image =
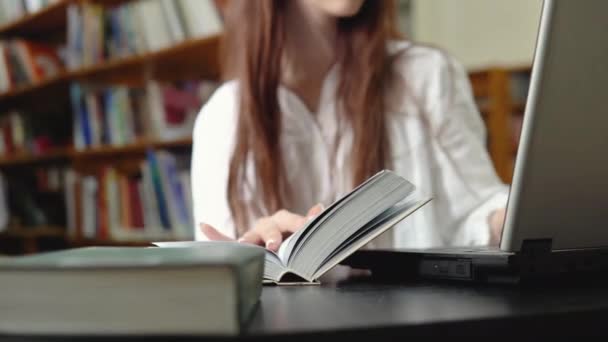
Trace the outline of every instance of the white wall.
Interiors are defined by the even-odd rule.
[[[461,61],[467,68],[472,69],[495,66],[529,65],[532,61],[542,4],[542,0],[413,0],[411,16],[412,20],[412,36],[417,41],[432,44],[444,48]]]

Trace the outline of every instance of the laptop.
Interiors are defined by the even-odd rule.
[[[608,30],[608,0],[588,0],[583,2],[567,0],[544,0],[536,46],[528,98],[500,246],[495,248],[447,248],[420,250],[374,251],[360,251],[344,263],[356,267],[369,268],[381,274],[394,275],[396,267],[416,277],[480,281],[517,282],[528,280],[540,280],[575,274],[608,274],[608,41],[605,34]]]

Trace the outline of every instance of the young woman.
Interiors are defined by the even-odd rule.
[[[419,247],[498,244],[508,192],[496,175],[486,149],[485,128],[475,105],[466,72],[458,62],[440,50],[397,39],[394,27],[394,2],[387,0],[232,0],[226,21],[225,82],[202,109],[195,125],[192,167],[194,208],[198,239],[226,240],[233,239],[262,245],[276,251],[283,239],[301,227],[311,217],[381,169],[391,169],[413,183],[420,191],[433,196],[434,200],[374,242],[377,247]]]

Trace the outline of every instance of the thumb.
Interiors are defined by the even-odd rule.
[[[235,240],[223,234],[216,229],[210,225],[203,223],[199,225],[201,231],[209,240],[214,241],[233,241]]]
[[[319,203],[314,206],[310,208],[306,216],[308,220],[318,215],[323,212],[325,208],[324,207],[322,203]]]

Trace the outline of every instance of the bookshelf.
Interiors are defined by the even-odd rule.
[[[150,48],[124,56],[114,57],[72,68],[67,66],[52,76],[24,84],[13,85],[0,93],[0,120],[9,111],[29,111],[36,121],[36,113],[52,106],[59,113],[58,120],[65,121],[65,125],[74,126],[74,109],[70,92],[73,83],[102,87],[123,87],[130,89],[147,86],[147,82],[172,83],[199,80],[218,81],[220,66],[219,53],[221,34],[215,32],[193,36],[186,32],[183,37],[159,48]],[[89,176],[94,175],[108,167],[118,170],[135,174],[151,149],[173,152],[188,152],[192,144],[191,136],[171,138],[145,136],[124,143],[95,145],[77,149],[72,143],[47,149],[42,152],[15,151],[0,155],[0,172],[7,177],[19,177],[21,173],[32,172],[46,168],[68,169]],[[69,11],[70,7],[94,4],[102,7],[105,15],[119,6],[130,6],[135,8],[142,0],[58,0],[39,10],[0,24],[0,40],[22,40],[68,47]],[[146,237],[122,238],[73,235],[66,224],[28,226],[13,218],[5,231],[0,233],[0,254],[5,252],[13,254],[34,253],[48,249],[89,246],[148,246],[150,241]],[[209,0],[219,16],[226,1]],[[171,240],[171,235],[161,236],[152,240]],[[191,28],[181,21],[184,31]],[[202,6],[201,1],[195,6]]]
[[[38,155],[23,153],[21,154],[3,158],[0,158],[0,167],[6,167],[37,164],[47,162],[51,162],[63,160],[67,160],[69,157],[69,150],[64,148],[58,148],[46,153]]]
[[[22,17],[10,22],[4,24],[0,24],[0,36],[39,36],[41,32],[46,32],[64,29],[66,25],[66,10],[69,5],[83,0],[57,0],[56,2],[49,5],[36,12],[26,14]],[[112,6],[128,2],[134,0],[88,0],[89,2],[98,3],[103,3]]]
[[[531,71],[531,66],[498,67],[479,70],[474,70],[469,73],[474,95],[478,105],[479,110],[483,117],[486,124],[488,135],[488,148],[493,162],[499,176],[504,182],[508,183],[512,181],[514,162],[517,150],[526,101]]]
[[[188,147],[192,145],[192,138],[185,138],[183,139],[168,141],[141,141],[133,144],[129,144],[121,147],[108,147],[92,148],[85,151],[71,151],[70,156],[74,159],[82,159],[99,157],[104,156],[114,156],[120,154],[136,154],[143,153],[150,148],[171,148]]]
[[[12,227],[0,234],[0,246],[5,244],[10,246],[13,254],[34,253],[40,250],[43,243],[49,241],[55,242],[50,245],[54,247],[44,247],[45,249],[58,248],[64,247],[65,230],[63,227],[41,226],[33,229],[24,227]]]
[[[111,59],[72,69],[67,68],[57,74],[30,84],[16,86],[0,93],[0,119],[9,109],[42,110],[50,105],[59,105],[60,120],[71,127],[73,114],[70,108],[70,85],[76,82],[113,86],[117,85],[131,87],[144,85],[148,80],[171,82],[194,78],[218,80],[221,61],[218,57],[221,38],[221,32],[199,37],[189,37],[162,48]],[[54,147],[41,153],[33,153],[20,151],[9,156],[0,156],[0,172],[14,176],[41,168],[51,167],[70,168],[86,175],[95,174],[109,165],[122,172],[134,173],[150,148],[174,151],[188,150],[193,142],[189,137],[170,140],[162,139],[137,139],[133,142],[116,145],[105,145],[79,149],[69,145]],[[524,109],[525,101],[514,86],[516,78],[529,73],[529,67],[495,68],[470,72],[474,92],[488,127],[488,145],[494,163],[501,178],[510,183],[512,162],[516,148],[511,128]],[[21,253],[33,253],[48,248],[77,247],[99,245],[147,246],[150,242],[143,238],[125,239],[73,236],[68,233],[67,224],[60,226],[51,225],[25,226],[17,222],[0,235],[0,247],[7,244]],[[44,8],[7,23],[0,24],[0,39],[23,39],[56,42],[67,36],[69,6],[77,4],[100,4],[106,7],[135,3],[140,0],[60,0]],[[216,6],[225,6],[226,1],[215,0]],[[53,242],[50,247],[42,247],[49,241]]]
[[[162,80],[171,80],[188,77],[215,78],[219,76],[219,63],[217,56],[219,49],[220,35],[188,40],[168,48],[156,51],[121,59],[113,60],[76,70],[64,72],[56,76],[35,84],[19,87],[8,92],[0,93],[0,103],[8,105],[19,104],[33,96],[44,95],[50,88],[61,87],[65,88],[70,82],[76,81],[118,83],[141,83],[144,78],[152,78]],[[206,65],[205,69],[199,66]]]

